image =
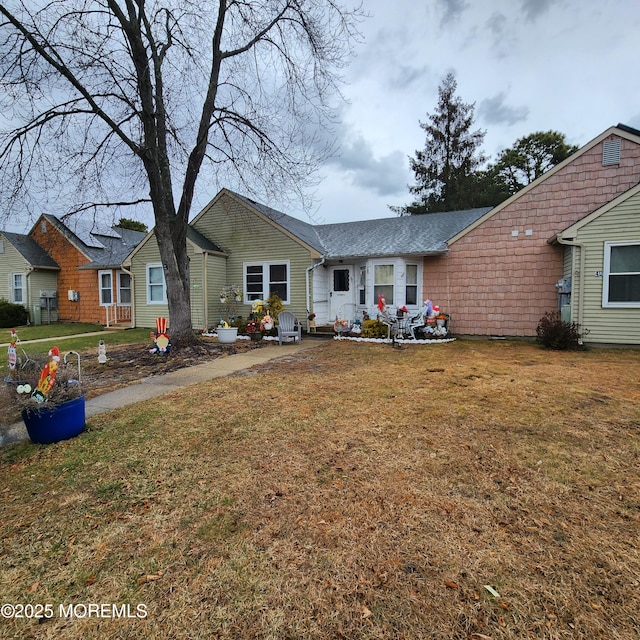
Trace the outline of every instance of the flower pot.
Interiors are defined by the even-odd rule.
[[[237,338],[238,329],[237,327],[221,328],[220,327],[216,329],[216,335],[217,333],[219,343],[224,344],[231,344],[235,342]]]
[[[270,331],[273,327],[273,322],[263,323],[263,327],[265,331]]]
[[[258,331],[254,331],[249,333],[249,335],[252,341],[258,341],[262,339],[262,332]]]
[[[38,407],[23,409],[22,416],[30,439],[36,443],[49,444],[74,437],[81,433],[85,426],[85,395],[79,397],[57,405],[44,404]]]
[[[440,327],[444,327],[445,323],[445,319],[437,319],[436,322],[437,326]]]

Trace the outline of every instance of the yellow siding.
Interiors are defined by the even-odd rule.
[[[623,344],[640,344],[640,308],[607,308],[602,306],[603,277],[597,276],[595,272],[604,272],[604,241],[640,241],[640,193],[619,204],[578,230],[576,241],[584,245],[585,251],[583,280],[584,300],[582,311],[582,327],[589,332],[584,336],[585,342]],[[574,301],[574,320],[577,320]]]
[[[224,195],[213,202],[211,208],[203,213],[193,225],[200,233],[214,242],[228,254],[226,269],[226,280],[223,284],[236,284],[243,288],[243,263],[248,262],[289,261],[290,301],[288,308],[302,319],[306,318],[306,270],[312,263],[310,251],[250,209],[230,196]],[[215,322],[222,312],[217,291],[212,280],[210,288],[210,299],[211,317]],[[250,306],[241,304],[237,312],[245,318],[250,312]]]
[[[130,270],[134,276],[135,322],[137,327],[146,327],[154,329],[156,325],[156,317],[168,317],[168,306],[165,304],[155,305],[147,305],[146,276],[146,264],[157,264],[161,263],[160,256],[155,236],[152,235],[146,243],[138,250],[134,256]]]
[[[10,275],[14,273],[21,273],[26,274],[29,266],[21,255],[6,239],[1,233],[0,240],[4,246],[4,251],[0,256],[0,298],[10,301]]]
[[[219,293],[226,283],[226,258],[210,254],[207,258],[207,320],[208,328],[212,328],[217,325],[220,317],[220,312]]]

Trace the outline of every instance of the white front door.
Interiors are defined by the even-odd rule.
[[[353,277],[353,269],[349,266],[330,267],[329,297],[330,295],[330,321],[334,321],[336,317],[353,322],[355,315],[356,306],[355,296],[356,284]]]

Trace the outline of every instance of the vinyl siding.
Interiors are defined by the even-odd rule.
[[[11,274],[18,273],[26,274],[29,266],[22,256],[6,239],[1,233],[0,240],[4,246],[4,251],[0,256],[0,298],[11,301],[10,282],[10,278]]]
[[[57,272],[48,270],[35,270],[28,275],[27,282],[28,309],[31,321],[33,322],[33,306],[39,306],[40,290],[57,290]],[[59,315],[59,311],[51,311],[51,321],[58,321]],[[58,306],[64,304],[67,296],[58,297]],[[43,321],[47,322],[46,311],[43,314]]]
[[[214,242],[229,255],[226,261],[226,280],[223,284],[236,284],[244,289],[243,278],[243,265],[248,262],[252,263],[269,262],[289,262],[290,301],[287,308],[302,319],[306,318],[306,270],[312,263],[309,250],[248,207],[226,193],[212,202],[207,211],[200,215],[193,225],[200,233]],[[217,291],[213,290],[212,279],[210,302],[211,317],[215,322],[222,312]],[[240,304],[237,312],[246,318],[251,310],[249,305]]]
[[[147,305],[147,279],[146,268],[147,264],[159,264],[161,261],[156,239],[153,234],[139,249],[135,254],[132,261],[130,270],[133,274],[134,278],[135,324],[138,327],[145,327],[155,329],[156,325],[156,318],[161,317],[168,317],[168,306],[165,304]]]
[[[226,258],[215,255],[208,255],[206,263],[207,265],[207,312],[208,328],[216,327],[220,318],[220,309],[219,296],[220,292],[226,283]]]
[[[217,323],[219,314],[212,316],[211,291],[215,296],[219,306],[218,293],[224,282],[225,268],[225,260],[222,256],[210,255],[206,256],[189,242],[186,249],[190,260],[191,313],[193,329],[206,329]],[[130,269],[134,276],[134,291],[136,326],[141,327],[155,328],[157,317],[168,317],[170,331],[170,318],[167,304],[147,305],[147,275],[146,270],[147,264],[160,264],[161,260],[156,238],[152,235],[139,249],[133,257]],[[205,297],[205,285],[209,290],[209,300],[207,304]],[[207,268],[207,276],[204,275],[205,261]]]
[[[640,308],[610,308],[602,306],[602,297],[604,278],[595,274],[604,271],[604,241],[640,241],[640,194],[636,194],[608,211],[578,230],[576,241],[584,245],[585,261],[583,279],[584,298],[582,326],[589,331],[584,337],[585,342],[621,344],[640,344]]]

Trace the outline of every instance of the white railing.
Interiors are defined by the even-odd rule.
[[[131,323],[131,305],[119,305],[114,303],[105,307],[106,317],[106,328],[120,323]]]

